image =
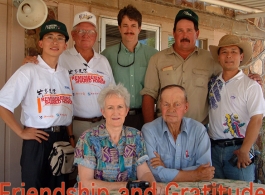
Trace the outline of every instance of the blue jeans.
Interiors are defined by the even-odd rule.
[[[215,174],[214,178],[229,179],[247,181],[249,182],[254,181],[254,171],[255,167],[254,163],[250,165],[245,168],[241,168],[239,169],[235,166],[234,168],[228,161],[232,156],[234,151],[240,148],[242,146],[234,146],[224,147],[224,148],[217,145],[211,147],[211,153],[212,163],[215,168]]]

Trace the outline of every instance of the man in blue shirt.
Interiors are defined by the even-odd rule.
[[[211,147],[209,138],[205,127],[200,123],[190,118],[183,117],[188,109],[188,104],[187,97],[184,87],[177,85],[168,85],[161,89],[161,94],[160,104],[162,116],[149,123],[145,124],[142,129],[143,136],[146,142],[147,152],[150,159],[148,163],[151,170],[157,182],[184,181],[192,181],[211,180],[214,176],[214,168],[211,164]]]

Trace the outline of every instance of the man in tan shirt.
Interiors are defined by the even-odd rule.
[[[189,9],[183,9],[178,12],[175,19],[173,31],[175,42],[170,48],[161,51],[152,56],[149,62],[145,78],[144,89],[140,92],[143,97],[143,101],[142,106],[144,119],[145,123],[153,121],[155,117],[154,108],[155,103],[159,98],[160,89],[166,86],[166,85],[175,84],[183,86],[186,90],[189,100],[190,109],[188,111],[185,116],[196,120],[204,124],[208,124],[208,104],[207,100],[208,86],[208,82],[212,76],[218,74],[221,70],[221,66],[214,61],[208,51],[199,48],[195,46],[196,40],[199,36],[198,21],[199,19],[196,13]],[[260,75],[249,75],[256,80],[261,81]],[[161,111],[157,109],[157,114],[160,116]]]

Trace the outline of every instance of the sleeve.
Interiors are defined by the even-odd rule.
[[[145,162],[149,159],[147,153],[146,149],[146,145],[143,137],[141,132],[139,130],[137,133],[135,143],[136,141],[136,149],[137,159],[138,157],[136,164],[137,166],[143,164]]]
[[[23,100],[24,99],[30,84],[29,74],[28,76],[26,72],[22,70],[26,70],[27,66],[26,68],[27,65],[23,65],[25,66],[19,68],[11,77],[0,91],[0,106],[1,106],[7,109],[12,112],[14,112],[14,110]]]
[[[159,72],[157,69],[157,60],[156,53],[155,55],[151,57],[148,65],[145,77],[144,86],[140,93],[142,95],[149,95],[155,99],[157,99],[160,86],[159,76]]]
[[[157,168],[153,168],[150,164],[150,160],[148,161],[148,165],[155,178],[157,182],[165,182],[167,183],[173,180],[179,172],[177,169],[172,169],[159,166]],[[142,132],[146,143],[147,153],[149,157],[149,159],[151,159],[155,157],[154,153],[152,152],[156,151],[156,142],[155,135],[152,134],[152,133],[154,129],[148,128],[147,124],[146,126],[145,124],[142,129]],[[165,166],[167,166],[166,164]],[[150,128],[150,125],[149,126]]]
[[[255,82],[257,81],[252,81],[254,82],[249,88],[247,94],[246,92],[247,98],[247,107],[249,114],[250,118],[251,117],[258,114],[263,114],[264,117],[265,113],[265,104],[262,90],[260,85]]]
[[[200,165],[205,164],[207,164],[209,161],[212,166],[211,155],[211,145],[209,137],[207,132],[204,126],[202,131],[199,131],[202,129],[194,129],[194,132],[202,132],[199,134],[195,135],[196,142],[195,146],[196,156],[195,154],[196,161],[195,165],[184,168],[181,170],[193,170],[197,169]],[[191,141],[190,139],[188,142]]]
[[[74,163],[75,166],[79,165],[79,164],[86,167],[91,169],[95,169],[96,167],[96,155],[94,151],[94,147],[98,147],[99,146],[99,142],[97,142],[97,140],[91,136],[89,131],[85,131],[80,137],[77,143],[75,148]],[[94,142],[95,145],[93,146],[92,142]]]

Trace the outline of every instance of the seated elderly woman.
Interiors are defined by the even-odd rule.
[[[120,84],[116,85],[111,85],[103,89],[98,96],[98,102],[101,108],[102,115],[105,117],[106,121],[102,124],[86,131],[81,135],[76,145],[74,165],[78,165],[78,176],[77,181],[81,182],[83,188],[100,188],[104,187],[110,190],[115,190],[126,187],[127,181],[139,180],[151,182],[150,184],[155,180],[146,162],[148,158],[146,151],[146,147],[141,132],[134,128],[123,126],[125,118],[129,110],[130,100],[130,95],[127,90],[123,85]],[[115,181],[115,185],[111,183]]]

